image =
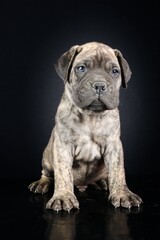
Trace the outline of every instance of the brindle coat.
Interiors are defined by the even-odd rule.
[[[121,84],[125,87],[131,76],[131,72],[128,63],[123,57],[120,51],[115,50],[104,44],[95,42],[91,42],[80,46],[74,46],[60,57],[56,66],[56,70],[65,83],[65,90],[58,108],[56,116],[56,123],[51,135],[49,142],[43,153],[42,167],[42,174],[40,180],[34,182],[29,185],[29,189],[36,193],[43,193],[47,192],[54,178],[54,193],[51,199],[47,203],[46,207],[57,211],[62,210],[70,211],[73,208],[79,208],[79,203],[74,193],[74,185],[78,187],[80,191],[86,190],[88,184],[94,184],[99,183],[102,188],[109,191],[109,199],[115,207],[124,207],[129,208],[133,206],[139,206],[142,201],[140,197],[129,190],[126,183],[125,176],[123,152],[122,144],[120,138],[120,123],[118,107],[119,103],[119,91]]]

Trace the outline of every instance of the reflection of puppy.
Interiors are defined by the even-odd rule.
[[[119,104],[119,91],[121,84],[126,87],[131,75],[131,72],[128,64],[119,51],[101,43],[93,42],[78,46],[74,46],[60,57],[56,66],[56,70],[65,83],[65,90],[56,114],[56,124],[53,130],[48,144],[43,155],[42,165],[43,167],[41,179],[30,184],[29,189],[34,192],[39,193],[46,193],[53,178],[54,180],[54,194],[45,207],[58,211],[62,209],[70,211],[73,208],[78,208],[79,204],[73,190],[75,185],[80,189],[85,189],[88,184],[94,184],[99,181],[103,186],[109,190],[109,198],[112,204],[116,207],[122,206],[128,208],[132,206],[139,206],[142,201],[140,197],[130,191],[126,186],[122,144],[120,140],[120,126],[119,113],[117,108]]]

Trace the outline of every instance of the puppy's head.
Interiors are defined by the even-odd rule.
[[[59,58],[58,62],[55,66],[58,73],[60,77],[64,80],[66,87],[65,86],[66,93],[69,98],[74,104],[80,108],[84,109],[88,109],[94,111],[101,111],[108,110],[116,108],[119,104],[119,91],[121,84],[125,89],[127,86],[127,84],[131,76],[131,72],[129,66],[127,62],[123,57],[120,51],[112,48],[104,44],[95,42],[91,42],[80,46],[78,45],[71,47],[71,49],[65,53]]]

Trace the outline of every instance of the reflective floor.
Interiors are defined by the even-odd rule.
[[[31,180],[1,180],[1,205],[0,218],[1,238],[6,240],[11,239],[34,239],[39,240],[43,239],[48,240],[52,239],[57,240],[61,239],[64,240],[109,240],[146,239],[152,240],[156,239],[160,239],[160,178],[156,176],[127,176],[128,185],[130,189],[141,196],[144,202],[140,209],[134,208],[130,210],[122,209],[114,209],[106,200],[105,192],[89,189],[84,193],[80,193],[76,191],[76,195],[80,203],[80,210],[72,211],[70,213],[62,212],[56,213],[51,210],[46,210],[45,205],[46,203],[52,195],[52,191],[44,195],[34,194],[28,191],[27,187]]]

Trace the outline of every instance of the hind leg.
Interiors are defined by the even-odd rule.
[[[53,180],[52,178],[47,177],[43,175],[42,175],[40,179],[31,183],[28,187],[30,191],[36,193],[40,193],[44,194],[44,193],[48,192],[50,186]]]
[[[107,191],[108,189],[107,180],[106,179],[102,179],[98,181],[95,183],[99,186],[100,190],[104,190]]]
[[[107,191],[108,187],[107,186],[107,181],[105,179],[101,179],[101,180],[93,182],[90,184],[89,185],[96,190],[102,190]]]
[[[42,174],[40,179],[31,183],[28,187],[30,191],[34,192],[35,193],[43,193],[41,194],[48,192],[50,186],[53,181],[54,174],[51,163],[53,159],[52,153],[51,148],[52,150],[52,142],[53,144],[52,134],[49,142],[43,153],[42,166]]]

